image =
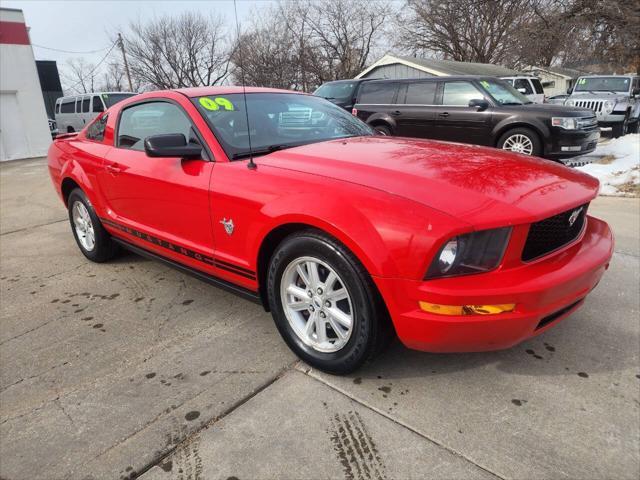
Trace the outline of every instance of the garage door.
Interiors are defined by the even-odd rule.
[[[29,150],[24,128],[24,123],[19,110],[16,92],[0,92],[0,161],[24,158],[28,157]]]

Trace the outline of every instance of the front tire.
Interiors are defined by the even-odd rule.
[[[538,135],[530,129],[526,128],[515,128],[504,133],[498,141],[497,146],[498,148],[515,152],[530,156],[540,156],[542,152],[542,144]]]
[[[78,246],[85,257],[94,262],[101,263],[113,258],[117,251],[117,246],[112,240],[110,235],[104,228],[95,212],[91,203],[81,189],[77,188],[70,193],[67,201],[70,225],[75,239]]]
[[[352,372],[374,356],[383,347],[390,335],[390,326],[385,307],[369,275],[357,259],[341,244],[327,235],[313,230],[307,230],[290,236],[281,243],[271,259],[267,279],[269,304],[276,325],[285,342],[300,358],[313,367],[334,374],[346,374]]]
[[[629,123],[629,114],[627,113],[624,118],[623,122],[617,123],[612,126],[612,134],[613,138],[618,138],[623,136],[628,133]]]

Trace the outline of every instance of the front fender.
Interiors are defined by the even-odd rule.
[[[514,128],[530,128],[540,135],[540,140],[546,145],[551,134],[550,130],[543,121],[537,118],[532,119],[530,118],[525,119],[519,115],[513,115],[502,120],[495,125],[492,131],[492,136],[496,143],[502,134],[508,130]]]
[[[280,197],[264,206],[261,213],[266,220],[254,237],[251,251],[258,252],[263,241],[271,231],[286,224],[305,224],[326,232],[342,242],[361,262],[371,275],[380,277],[422,279],[433,256],[444,241],[458,232],[469,230],[469,225],[441,212],[416,202],[381,191],[350,185],[348,192],[338,193],[339,188],[335,189],[336,194],[319,200],[316,195],[306,193]]]

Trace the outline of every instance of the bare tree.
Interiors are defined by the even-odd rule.
[[[230,57],[226,42],[226,32],[223,18],[218,16],[204,17],[194,13],[184,13],[176,17],[167,16],[144,23],[140,22],[132,23],[128,32],[124,37],[131,73],[139,83],[148,84],[160,89],[215,85],[220,83],[228,76]]]
[[[530,22],[534,11],[530,8],[531,0],[407,0],[406,6],[407,12],[399,17],[398,25],[399,37],[397,41],[398,45],[414,54],[424,54],[457,61],[488,63],[510,63],[517,54],[517,44],[513,41],[519,31]]]
[[[386,2],[366,2],[362,0],[297,0],[293,1],[281,1],[276,8],[266,9],[261,12],[260,21],[253,23],[237,42],[233,62],[236,67],[234,74],[236,81],[240,79],[240,68],[244,65],[245,81],[250,84],[299,89],[305,91],[310,91],[325,81],[343,78],[351,78],[361,72],[371,60],[372,52],[382,39],[385,23],[391,11]]]
[[[93,92],[98,75],[97,70],[95,65],[86,61],[83,57],[69,59],[62,68],[62,79],[64,86],[64,90],[69,94],[86,93]]]

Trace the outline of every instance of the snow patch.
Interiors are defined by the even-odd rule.
[[[627,134],[627,135],[598,144],[596,151],[588,155],[573,158],[570,163],[587,162],[593,162],[576,168],[599,179],[601,185],[600,194],[614,196],[637,196],[640,182],[640,134]]]

